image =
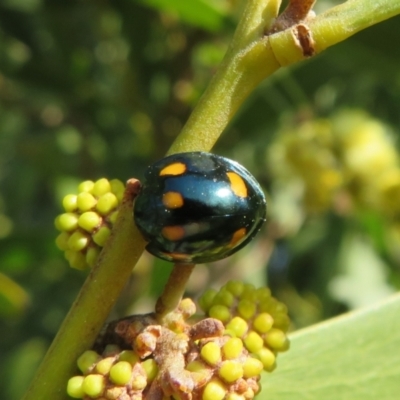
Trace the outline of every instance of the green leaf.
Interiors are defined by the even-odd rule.
[[[195,26],[214,32],[221,28],[225,20],[225,15],[222,9],[219,9],[210,2],[203,0],[192,0],[188,1],[176,0],[140,0],[141,3],[145,5],[156,9],[160,11],[168,12],[172,12],[178,15],[180,19],[189,24]]]
[[[260,398],[271,400],[391,400],[399,398],[400,390],[400,295],[395,295],[384,302],[369,308],[354,312],[296,332],[291,337],[291,349],[278,358],[278,368],[273,374],[264,374],[262,378],[262,391]]]
[[[386,298],[391,294],[395,293],[395,289],[388,283],[387,277],[389,268],[371,245],[370,241],[358,234],[348,233],[343,239],[338,261],[339,267],[338,274],[332,278],[329,284],[329,290],[333,298],[344,304],[348,305],[350,309],[356,309],[373,304]],[[357,290],[353,289],[357,286]]]

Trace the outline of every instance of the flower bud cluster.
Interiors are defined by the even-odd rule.
[[[287,313],[287,307],[272,297],[269,288],[256,288],[252,285],[236,281],[230,281],[217,292],[211,289],[205,292],[199,301],[201,307],[206,314],[223,322],[226,329],[225,334],[242,340],[245,347],[250,354],[262,362],[264,370],[271,371],[275,368],[277,353],[288,350],[289,342],[286,334],[290,323]]]
[[[124,191],[124,186],[122,182],[116,179],[109,181],[103,177],[95,182],[91,181],[87,181],[83,182],[79,185],[77,194],[70,194],[64,197],[63,202],[64,213],[56,217],[55,224],[56,228],[61,232],[56,239],[57,246],[62,250],[71,267],[79,269],[84,269],[93,266],[96,262],[100,252],[110,234],[118,213],[117,209],[122,199]]]
[[[232,281],[225,285],[220,292],[207,291],[201,299],[202,307],[210,317],[193,322],[189,319],[197,310],[191,299],[183,299],[176,310],[160,323],[153,314],[129,317],[114,323],[112,327],[115,342],[122,340],[127,350],[121,350],[109,345],[101,356],[93,351],[85,352],[78,361],[78,366],[83,375],[71,378],[68,384],[68,394],[75,398],[107,400],[140,400],[156,398],[190,400],[252,400],[260,390],[259,380],[263,370],[272,370],[275,363],[276,353],[287,349],[288,343],[285,333],[289,325],[286,308],[272,297],[268,289],[264,288],[256,289],[252,286]]]
[[[263,366],[261,361],[250,356],[241,339],[227,335],[203,339],[193,344],[185,370],[189,372],[195,384],[192,393],[196,399],[209,400],[240,400],[253,399],[260,389],[259,381]]]
[[[393,144],[390,129],[380,121],[359,110],[344,110],[326,119],[312,119],[291,125],[284,126],[278,133],[275,141],[267,152],[276,192],[292,186],[291,194],[296,193],[307,212],[321,212],[332,208],[340,213],[351,211],[351,206],[371,208],[388,217],[395,215],[400,216],[400,203],[396,200],[400,194],[400,157]]]
[[[100,399],[104,400],[127,399],[142,399],[143,390],[152,382],[157,374],[157,367],[156,363],[153,359],[141,360],[136,352],[132,350],[122,350],[116,346],[107,346],[101,355],[93,351],[87,351],[80,356],[77,363],[79,368],[83,375],[74,377],[69,380],[67,387],[67,392],[72,398],[83,399]]]

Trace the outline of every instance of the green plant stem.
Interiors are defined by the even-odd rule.
[[[222,63],[180,134],[169,150],[168,154],[189,151],[209,151],[212,147],[235,113],[254,88],[264,79],[278,69],[279,66],[267,41],[263,36],[264,29],[271,24],[279,9],[280,0],[249,0],[246,7],[227,53]]]
[[[178,137],[169,150],[169,154],[180,152],[200,150],[209,151],[226,127],[237,110],[259,83],[280,68],[308,58],[299,46],[291,28],[282,31],[269,36],[263,36],[263,32],[271,25],[271,20],[277,11],[280,1],[249,1],[230,47],[219,69]],[[400,14],[400,0],[350,0],[330,9],[307,22],[314,42],[316,55],[327,48],[344,40],[363,29],[396,15]]]
[[[349,0],[339,5],[326,11],[310,23],[310,27],[318,44],[319,52],[328,47],[346,39],[356,33],[380,22],[400,14],[400,0]]]
[[[312,19],[307,23],[315,43],[315,55],[330,47],[346,39],[360,31],[391,17],[400,14],[400,0],[349,0],[341,4],[328,10]],[[293,64],[306,58],[297,44],[290,28],[269,37],[269,43],[273,51],[276,58],[281,66]]]
[[[173,269],[170,275],[167,283],[164,288],[163,292],[157,301],[155,309],[156,315],[157,320],[162,324],[163,318],[169,313],[174,311],[178,306],[182,298],[186,288],[186,284],[192,272],[195,267],[195,264],[175,264]]]
[[[118,217],[111,236],[102,252],[100,260],[90,273],[77,298],[66,317],[44,359],[34,379],[23,400],[57,400],[69,398],[66,393],[66,384],[68,380],[76,371],[76,360],[83,352],[92,346],[111,309],[129,278],[133,267],[144,250],[145,243],[132,222],[132,200],[140,185],[137,180],[128,184]]]

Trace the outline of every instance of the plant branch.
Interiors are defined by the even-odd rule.
[[[187,151],[209,151],[243,102],[260,82],[279,68],[278,64],[269,45],[263,36],[266,26],[271,25],[278,12],[281,0],[249,0],[243,14],[230,46],[222,63],[180,134],[169,150],[168,154]]]
[[[175,264],[163,292],[157,301],[155,309],[157,319],[161,325],[163,320],[168,314],[168,313],[176,311],[185,291],[187,281],[188,281],[195,266],[195,264]]]
[[[328,10],[305,23],[310,33],[314,48],[314,54],[318,54],[327,48],[336,44],[346,39],[360,31],[391,17],[400,14],[400,0],[349,0],[341,4]],[[269,36],[269,42],[275,56],[281,66],[286,66],[297,62],[307,58],[298,42],[294,26],[293,27]]]
[[[134,266],[144,250],[145,243],[133,223],[132,216],[132,201],[140,187],[140,183],[135,180],[128,181],[127,187],[112,234],[102,252],[99,260],[86,280],[78,296],[62,324],[35,377],[23,400],[55,399],[59,400],[69,398],[66,393],[66,383],[76,370],[76,360],[83,352],[92,346],[96,338],[120,293],[128,280]]]
[[[219,69],[178,137],[169,150],[169,154],[180,152],[200,150],[209,151],[228,124],[237,110],[257,85],[281,67],[301,61],[321,52],[327,48],[348,38],[361,30],[394,16],[400,14],[400,0],[349,0],[317,16],[269,36],[262,35],[272,24],[280,3],[278,0],[253,1],[249,1],[229,49]]]

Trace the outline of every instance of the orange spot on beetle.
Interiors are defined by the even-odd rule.
[[[174,226],[165,226],[161,231],[162,236],[163,236],[167,239],[173,241],[177,241],[182,239],[185,235],[185,229],[181,226],[178,225]]]
[[[232,191],[239,197],[247,198],[248,194],[248,193],[246,185],[244,181],[237,173],[233,172],[227,172],[227,175],[230,182]]]
[[[173,260],[178,261],[189,261],[191,260],[191,256],[187,254],[183,253],[168,253],[164,252],[165,255],[172,258]]]
[[[229,244],[230,247],[233,247],[240,241],[245,237],[246,233],[246,228],[241,228],[234,232],[234,233]]]
[[[186,170],[186,168],[187,168],[185,164],[181,162],[175,162],[165,167],[160,171],[159,176],[170,175],[176,176],[179,175],[183,174]]]
[[[179,208],[183,206],[184,202],[183,196],[178,192],[169,192],[163,193],[162,202],[168,209],[174,209]]]

